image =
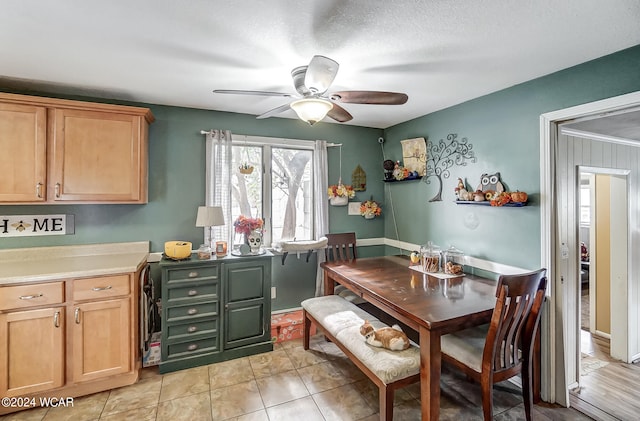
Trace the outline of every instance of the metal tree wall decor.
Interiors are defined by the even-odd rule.
[[[453,165],[462,166],[466,166],[468,160],[473,163],[477,161],[472,150],[472,146],[465,137],[459,140],[457,134],[452,133],[447,136],[446,141],[442,138],[436,143],[429,141],[427,143],[427,170],[426,175],[421,179],[427,184],[431,183],[430,177],[435,177],[439,183],[439,188],[437,194],[428,202],[442,201],[441,193],[442,195],[443,179],[449,178],[450,174],[449,170]]]

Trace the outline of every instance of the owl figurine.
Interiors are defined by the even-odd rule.
[[[504,192],[504,187],[500,179],[500,174],[501,173],[497,172],[493,174],[483,174],[481,177],[481,181],[479,186],[475,189],[483,192],[492,191],[490,192],[499,193]]]

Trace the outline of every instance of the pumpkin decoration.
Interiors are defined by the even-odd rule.
[[[512,192],[510,193],[511,197],[511,200],[516,203],[523,203],[527,202],[528,196],[526,192],[515,191],[517,192]]]
[[[509,203],[512,199],[510,194],[506,192],[501,192],[496,195],[490,202],[491,207],[492,206],[503,206]]]

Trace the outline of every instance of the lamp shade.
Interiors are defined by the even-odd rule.
[[[200,206],[197,213],[196,224],[197,227],[203,227],[218,226],[225,225],[224,219],[223,212],[221,207],[216,207]]]
[[[290,107],[296,112],[300,119],[306,122],[310,125],[312,125],[321,120],[322,120],[333,107],[333,104],[329,101],[317,98],[306,98],[295,101],[290,104]]]

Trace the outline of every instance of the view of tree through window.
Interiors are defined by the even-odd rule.
[[[313,152],[308,149],[299,149],[287,147],[243,145],[234,145],[232,154],[234,173],[232,177],[232,219],[235,220],[239,215],[265,219],[265,232],[263,240],[266,245],[285,239],[305,240],[313,238],[313,187],[312,168]],[[247,172],[252,166],[254,171]]]

